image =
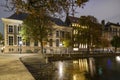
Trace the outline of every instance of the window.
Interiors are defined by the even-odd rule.
[[[9,45],[13,45],[13,36],[9,36],[9,40],[8,38],[9,42]]]
[[[56,39],[56,46],[59,47],[59,39]]]
[[[35,41],[34,44],[34,46],[38,46],[38,41]]]
[[[53,45],[53,41],[54,40],[50,39],[49,46],[52,47]]]
[[[20,38],[22,37],[17,37],[17,44],[19,45],[21,44],[19,44],[22,39]]]
[[[13,26],[9,25],[8,27],[8,31],[9,33],[13,33]]]
[[[17,29],[18,34],[21,29],[21,26],[18,26]]]
[[[30,46],[30,41],[26,41],[26,46]]]
[[[59,37],[59,31],[56,31],[56,37]]]
[[[63,39],[65,34],[64,32],[65,31],[61,31],[61,35]]]

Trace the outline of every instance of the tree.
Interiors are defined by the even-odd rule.
[[[114,48],[115,46],[115,52],[118,50],[116,49],[120,47],[120,37],[118,36],[114,36],[112,40],[111,39],[111,44]]]
[[[5,6],[10,10],[15,10],[15,12],[23,12],[29,14],[28,16],[28,20],[27,18],[24,22],[26,28],[23,32],[27,33],[24,35],[29,35],[31,38],[34,37],[33,39],[38,39],[41,43],[41,47],[43,50],[43,45],[42,43],[48,32],[46,31],[48,31],[46,26],[49,26],[47,25],[52,26],[49,24],[49,20],[47,20],[47,17],[53,16],[57,14],[59,14],[59,15],[63,13],[63,12],[68,13],[71,11],[74,13],[75,9],[74,7],[78,7],[78,6],[80,7],[84,5],[84,3],[85,3],[89,0],[6,0],[6,4]],[[39,34],[39,38],[37,37]],[[30,27],[27,27],[28,26]],[[43,51],[42,52],[43,54]]]
[[[0,34],[0,42],[3,38],[3,37],[1,33]]]
[[[3,40],[3,36],[0,32],[0,44],[4,44]]]
[[[101,40],[100,44],[100,48],[101,46],[104,50],[105,47],[109,47],[110,45],[110,41],[107,39],[103,37],[101,37],[100,42]]]
[[[59,15],[64,12],[67,13],[73,12],[71,13],[74,14],[75,12],[76,7],[82,7],[86,4],[85,3],[89,1],[90,0],[6,0],[6,4],[4,6],[8,8],[10,10],[15,10],[17,12],[22,12],[20,11],[25,12],[32,14],[33,14],[39,11],[40,13],[40,11],[44,11],[45,15],[46,13],[50,15],[53,14],[51,15],[58,13]]]
[[[87,45],[88,53],[93,46],[98,46],[98,44],[99,44],[102,33],[101,32],[102,26],[98,23],[97,19],[93,16],[81,16],[79,19],[79,26],[80,24],[82,28],[83,25],[84,29],[83,27],[81,33],[81,35],[77,37],[81,39],[80,42],[82,43],[86,43]],[[83,36],[82,37],[82,38],[79,37]]]
[[[44,43],[46,40],[47,42],[47,37],[49,33],[52,26],[52,22],[50,21],[50,17],[44,16],[43,14],[43,17],[35,16],[33,14],[32,18],[31,16],[28,16],[23,22],[23,24],[22,29],[20,33],[22,36],[23,40],[31,39],[37,41],[39,41],[41,45],[41,53],[43,53]]]
[[[72,46],[72,42],[71,38],[72,40],[71,33],[67,32],[65,33],[65,37],[62,38],[62,40],[64,47],[66,47],[67,48]]]

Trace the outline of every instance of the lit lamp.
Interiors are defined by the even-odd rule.
[[[61,43],[58,45],[61,47],[64,45]],[[60,53],[62,56],[61,50],[60,48]]]
[[[20,54],[21,52],[22,41],[19,41],[20,50]]]

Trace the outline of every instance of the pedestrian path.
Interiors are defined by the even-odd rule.
[[[35,80],[31,74],[19,59],[20,55],[5,55],[0,55],[0,80]],[[21,56],[25,56],[23,55],[21,55]]]

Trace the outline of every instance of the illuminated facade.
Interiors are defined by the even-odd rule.
[[[87,44],[83,44],[83,43],[78,44],[78,43],[75,38],[77,34],[82,34],[80,33],[82,32],[78,31],[78,27],[79,29],[88,28],[86,26],[82,26],[78,24],[78,22],[79,18],[75,17],[68,16],[66,19],[66,21],[65,21],[67,25],[73,28],[72,33],[72,37],[74,45],[73,46],[73,50],[77,50],[75,51],[82,49],[82,50],[86,50],[87,48]]]
[[[22,20],[24,20],[26,18],[27,14],[22,13],[20,14],[14,14],[11,16],[7,18],[2,18],[2,21],[4,25],[4,45],[5,43],[4,48],[4,53],[14,53],[23,52],[21,53],[28,52],[35,52],[36,50],[40,50],[40,43],[36,41],[32,41],[32,40],[20,43],[21,40],[22,42],[22,36],[20,36],[19,31],[21,30],[21,26],[23,22]],[[46,53],[50,53],[50,51],[57,51],[59,49],[60,45],[59,45],[61,42],[61,38],[66,37],[64,36],[68,33],[71,34],[72,28],[65,26],[63,22],[59,19],[55,18],[52,18],[52,21],[54,24],[52,28],[54,28],[54,32],[53,30],[52,33],[49,35],[48,40],[49,38],[49,42],[48,42],[44,45],[44,49]]]

